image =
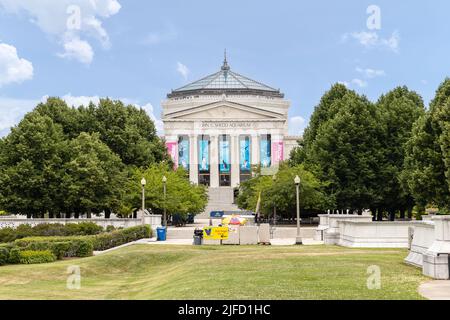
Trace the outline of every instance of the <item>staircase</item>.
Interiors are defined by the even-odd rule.
[[[209,201],[204,213],[201,214],[196,217],[198,219],[209,219],[211,211],[240,211],[238,207],[234,203],[233,205],[234,199],[234,192],[233,188],[229,187],[222,187],[218,188],[209,188],[208,193]]]

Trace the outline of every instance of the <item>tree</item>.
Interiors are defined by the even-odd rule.
[[[144,176],[147,182],[145,188],[146,202],[146,207],[156,214],[163,214],[164,207],[168,216],[175,214],[179,214],[185,218],[189,214],[195,215],[204,211],[208,200],[205,186],[192,184],[189,180],[187,172],[181,168],[175,171],[173,170],[171,165],[166,162],[162,162],[151,166],[146,169],[134,169],[125,188],[125,194],[124,205],[122,209],[124,215],[141,208],[142,194],[142,187],[139,183]],[[167,177],[166,192],[166,198],[164,198],[163,189],[163,175]]]
[[[381,123],[380,113],[375,106],[364,97],[357,95],[354,91],[349,91],[342,97],[334,100],[330,108],[336,115],[320,125],[315,138],[311,143],[306,155],[307,168],[311,168],[321,180],[329,182],[327,190],[336,200],[337,209],[360,210],[370,208],[375,204],[380,202],[379,185],[378,178],[383,157],[380,140],[383,134]]]
[[[98,134],[81,133],[77,138],[70,141],[68,146],[70,160],[64,164],[63,168],[65,173],[62,184],[65,195],[65,200],[66,214],[71,214],[73,211],[78,217],[80,213],[87,213],[89,218],[92,212],[99,213],[107,209],[114,210],[119,208],[121,203],[122,193],[121,189],[125,182],[126,178],[124,171],[124,166],[119,157],[110,150],[107,145],[101,142]]]
[[[64,145],[64,136],[61,126],[56,124],[47,116],[32,113],[25,116],[18,126],[12,129],[10,135],[2,139],[0,153],[0,207],[13,214],[24,214],[36,216],[40,216],[49,211],[59,210],[59,203],[55,200],[60,183],[59,174],[62,164],[65,160]]]
[[[450,79],[446,79],[440,86],[436,92],[436,96],[430,105],[430,110],[415,123],[412,136],[406,144],[406,148],[405,167],[402,174],[402,180],[409,188],[417,202],[423,207],[428,204],[438,205],[441,210],[450,210],[450,190],[449,165],[450,161],[449,152],[449,135],[450,111]]]
[[[168,154],[163,142],[157,135],[154,123],[143,109],[138,109],[134,106],[130,105],[126,106],[120,101],[115,101],[108,99],[101,99],[97,106],[92,102],[87,106],[81,106],[77,108],[68,107],[66,103],[59,98],[51,97],[44,103],[40,103],[33,112],[50,117],[55,124],[60,124],[67,139],[73,139],[79,136],[81,132],[94,133],[99,133],[101,141],[107,145],[115,153],[119,156],[124,164],[140,167],[146,167],[154,163],[169,160]]]
[[[294,178],[298,175],[302,180],[300,191],[300,203],[303,213],[308,212],[323,212],[330,206],[332,206],[332,199],[327,196],[324,192],[324,188],[325,184],[319,181],[312,173],[307,171],[303,165],[291,167],[287,164],[282,164],[274,180],[272,176],[263,176],[258,174],[253,178],[243,183],[240,188],[240,192],[237,200],[239,207],[246,210],[255,211],[259,198],[261,201],[260,206],[260,210],[263,215],[267,217],[271,216],[275,206],[277,211],[277,216],[288,218],[293,218],[296,214],[296,190],[294,182]]]
[[[413,124],[417,121],[420,116],[424,115],[425,110],[422,98],[416,93],[410,90],[406,87],[398,87],[386,94],[381,96],[376,105],[381,112],[382,122],[384,126],[385,133],[381,140],[384,153],[384,159],[380,174],[381,196],[382,200],[379,206],[386,208],[390,215],[390,219],[394,221],[396,212],[400,210],[400,217],[404,219],[406,210],[411,214],[415,203],[413,198],[409,191],[409,188],[405,188],[400,182],[401,174],[404,168],[405,154],[405,144],[411,138]]]
[[[308,127],[305,131],[303,138],[299,141],[299,147],[293,149],[290,156],[290,163],[293,165],[304,163],[307,159],[307,155],[308,151],[315,140],[321,126],[334,117],[338,111],[337,107],[340,106],[334,102],[341,100],[349,91],[345,85],[339,83],[332,86],[329,91],[326,92],[321,99],[319,104],[315,108],[310,120]]]

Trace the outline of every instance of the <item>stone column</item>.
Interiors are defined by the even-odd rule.
[[[190,181],[193,183],[198,184],[198,136],[196,135],[190,135]]]
[[[234,135],[230,137],[231,139],[231,185],[233,188],[237,186],[240,182],[240,178],[239,157],[239,136]]]
[[[219,160],[218,135],[211,135],[210,138],[210,142],[211,142],[210,146],[210,150],[211,154],[210,155],[211,159],[210,176],[210,187],[213,188],[218,188],[219,186]]]
[[[251,139],[251,162],[252,166],[255,165],[259,165],[260,161],[260,153],[259,138],[257,134],[252,134]]]

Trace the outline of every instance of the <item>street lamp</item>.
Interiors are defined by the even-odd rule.
[[[297,231],[296,244],[298,245],[302,245],[302,240],[300,230],[300,210],[299,193],[299,189],[301,181],[300,177],[297,175],[294,180],[296,187],[296,195],[297,215]]]
[[[274,220],[274,226],[276,226],[276,203],[274,202],[273,214]],[[274,183],[275,183],[277,178],[276,174],[274,174],[272,178]]]
[[[142,189],[142,209],[144,215],[145,207],[145,187],[147,183],[146,179],[144,178],[143,177],[141,181]]]
[[[163,219],[164,227],[167,227],[166,209],[166,188],[167,180],[166,176],[163,176],[162,180],[163,184],[164,203],[164,212]]]

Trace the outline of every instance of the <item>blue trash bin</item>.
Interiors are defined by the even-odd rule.
[[[157,230],[157,241],[166,241],[166,239],[167,229],[164,227],[158,227]]]

